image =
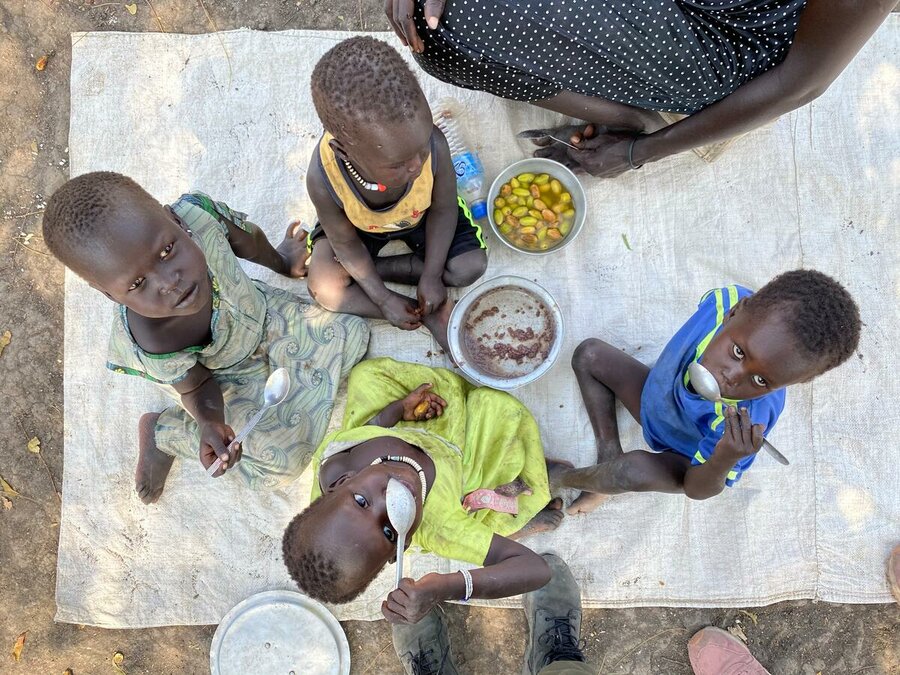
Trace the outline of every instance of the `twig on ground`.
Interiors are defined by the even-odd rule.
[[[636,645],[627,651],[611,666],[610,671],[615,670],[620,663],[626,658],[646,644],[667,633],[679,631],[681,629],[673,628],[661,631],[646,639]],[[606,654],[604,654],[604,658],[598,671],[599,673],[606,672],[602,669],[606,659]]]
[[[26,213],[9,216],[4,217],[4,220],[17,220],[26,218],[34,215],[41,214],[45,211],[42,210],[37,210],[33,211],[27,212]]]
[[[358,6],[359,18],[360,30],[365,30],[365,23],[363,17],[363,11],[362,0],[357,0]]]
[[[379,657],[394,643],[390,642],[382,648],[379,652],[370,662],[367,668],[363,671],[361,675],[366,675],[370,672],[377,662]]]
[[[52,487],[55,495],[61,504],[61,497],[60,493],[57,489],[52,473],[44,457],[42,452],[36,452],[37,455],[46,469]],[[20,419],[17,416],[16,420],[25,438],[28,439],[29,435],[26,430]]]
[[[231,61],[227,49],[214,20],[207,9],[203,0],[198,0],[199,5],[201,6],[221,45],[228,65],[229,77],[228,87],[230,87],[233,81],[233,71]]]
[[[153,15],[159,26],[161,32],[166,33],[168,32],[164,26],[160,16],[156,9],[153,5],[150,0],[145,0],[145,2],[150,9]]]

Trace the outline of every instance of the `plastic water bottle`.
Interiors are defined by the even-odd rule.
[[[434,123],[443,133],[448,143],[456,175],[458,193],[466,202],[474,219],[479,220],[486,218],[487,208],[484,192],[484,170],[476,153],[470,149],[464,138],[458,121],[464,113],[462,106],[453,99],[448,98],[440,101],[435,109],[433,117]]]

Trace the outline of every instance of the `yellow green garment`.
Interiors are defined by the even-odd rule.
[[[244,442],[242,458],[233,471],[254,488],[272,488],[294,481],[308,465],[310,456],[326,432],[338,386],[353,365],[365,354],[369,333],[367,323],[359,317],[332,313],[300,300],[296,295],[252,279],[243,271],[228,241],[228,222],[248,231],[245,215],[198,192],[183,196],[170,207],[190,231],[193,239],[204,252],[213,290],[210,343],[162,355],[145,352],[131,336],[125,306],[118,306],[110,337],[107,366],[116,372],[139,376],[160,385],[179,404],[163,410],[156,424],[155,439],[160,451],[198,463],[199,429],[193,418],[180,405],[180,397],[173,387],[198,362],[210,370],[222,391],[225,404],[225,420],[237,432],[262,405],[264,385],[270,373],[281,366],[289,369],[291,384],[287,399],[266,414]]]
[[[509,394],[484,387],[475,387],[448,370],[395,361],[389,357],[363,361],[352,369],[348,386],[348,398],[342,428],[326,437],[313,456],[314,480],[312,500],[320,496],[318,477],[321,461],[373,438],[390,436],[401,439],[427,453],[436,467],[436,476],[425,502],[422,521],[411,542],[425,552],[480,565],[484,563],[494,534],[509,535],[519,530],[550,501],[550,495],[544,455],[537,423],[526,407]],[[433,383],[433,392],[445,399],[448,405],[440,418],[419,422],[401,422],[389,429],[365,424],[393,401],[403,398],[422,383]],[[463,508],[462,500],[466,494],[480,488],[494,488],[520,477],[529,485],[534,494],[518,497],[519,516],[486,510],[470,513]]]

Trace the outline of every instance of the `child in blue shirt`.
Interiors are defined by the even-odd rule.
[[[556,462],[550,475],[553,486],[575,488],[583,491],[568,509],[569,514],[590,512],[609,495],[632,491],[683,493],[694,499],[706,499],[733,485],[753,462],[765,435],[771,431],[784,407],[786,386],[808,381],[842,363],[857,349],[861,324],[858,309],[850,294],[834,279],[814,270],[797,270],[779,275],[756,293],[735,285],[706,292],[696,311],[668,343],[652,369],[599,339],[588,339],[575,350],[572,363],[597,441],[598,464],[576,470]],[[651,451],[622,452],[615,412],[617,398],[639,422]],[[693,390],[686,368],[698,360],[715,376],[727,405],[706,401]]]

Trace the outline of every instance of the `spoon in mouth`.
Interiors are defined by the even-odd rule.
[[[393,478],[389,478],[386,490],[386,509],[388,518],[397,535],[396,586],[399,587],[403,570],[403,559],[406,537],[414,522],[416,515],[416,503],[413,494],[399,481]]]
[[[722,397],[718,383],[711,372],[698,362],[691,362],[688,367],[688,374],[692,385],[695,391],[703,398],[712,402],[726,403]],[[788,459],[781,453],[767,440],[763,439],[763,448],[777,461],[783,465],[789,465]]]

